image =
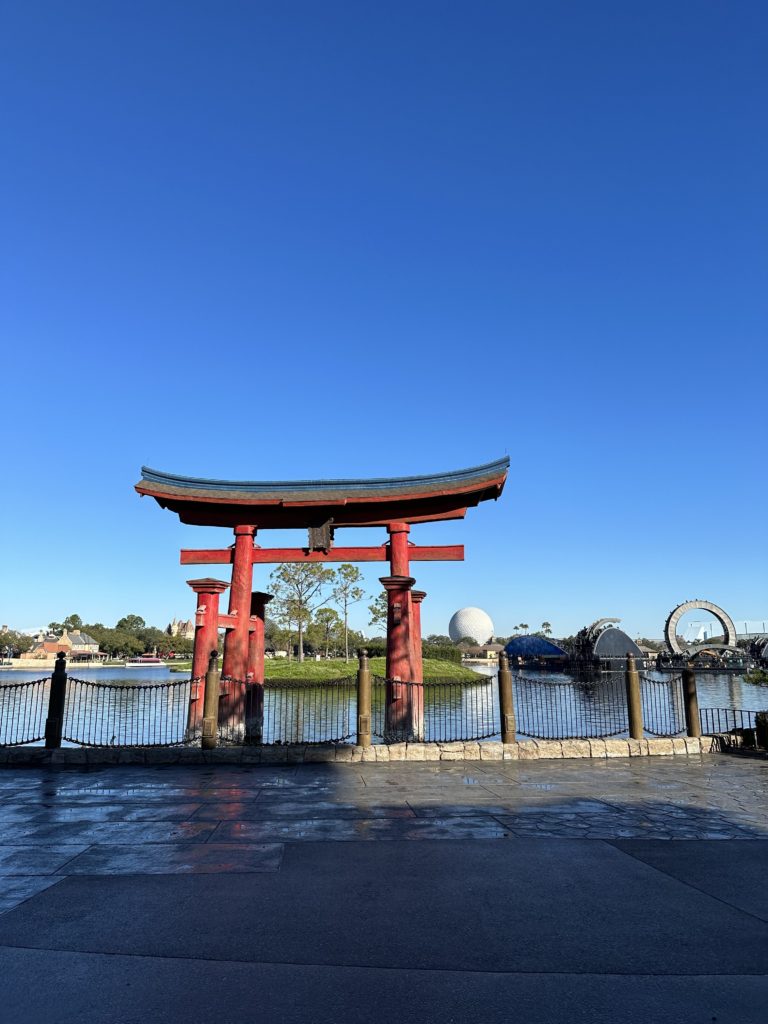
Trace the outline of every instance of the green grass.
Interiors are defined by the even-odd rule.
[[[270,659],[265,662],[265,678],[282,678],[323,680],[355,675],[357,671],[357,659],[352,659],[348,664],[342,659],[333,659],[326,661],[305,661],[302,665],[294,661],[288,662],[283,659]],[[424,679],[454,679],[458,681],[476,681],[480,675],[462,666],[450,662],[426,658],[423,663]],[[372,674],[381,676],[385,675],[385,658],[370,658],[370,666]]]
[[[308,660],[301,664],[293,660],[281,659],[265,659],[265,678],[270,679],[296,679],[319,680],[352,677],[356,675],[358,664],[357,659],[353,657],[348,664],[342,659],[333,659],[325,661]],[[445,661],[433,659],[425,659],[423,663],[424,679],[446,679],[471,682],[487,678],[460,665]],[[371,674],[385,676],[385,658],[370,658]],[[191,663],[175,663],[171,671],[188,673],[191,669]]]
[[[745,675],[745,680],[750,683],[761,685],[768,685],[768,671],[759,669],[755,669]]]

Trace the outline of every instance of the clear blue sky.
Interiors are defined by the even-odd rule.
[[[741,619],[768,615],[766,536],[766,357],[768,10],[761,2],[316,2],[27,2],[4,5],[0,35],[3,157],[0,166],[3,475],[0,621],[25,629],[75,611],[108,624],[132,611],[159,625],[194,608],[177,548],[231,542],[226,533],[186,527],[132,490],[142,464],[182,474],[249,479],[412,474],[468,466],[509,453],[513,464],[503,499],[470,512],[466,521],[418,528],[413,540],[466,545],[466,563],[418,566],[426,631],[445,631],[450,614],[463,603],[485,607],[501,633],[546,619],[563,635],[602,615],[620,615],[629,632],[659,636],[666,613],[682,599],[707,596]],[[296,535],[262,535],[261,543],[301,541]]]

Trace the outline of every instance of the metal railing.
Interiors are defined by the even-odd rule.
[[[628,731],[627,707],[623,676],[612,672],[595,681],[585,682],[553,680],[550,676],[524,677],[513,673],[514,700],[518,734],[534,738],[554,740],[600,738],[620,735]]]
[[[50,686],[50,676],[35,680],[0,684],[0,745],[18,745],[39,742],[44,738]]]
[[[218,722],[218,738],[223,743],[273,744],[298,744],[342,742],[353,737],[356,729],[356,679],[348,677],[317,681],[284,679],[268,680],[263,685],[222,677]]]
[[[99,683],[68,677],[64,709],[62,739],[79,745],[98,746],[157,746],[178,745],[185,742],[190,692],[190,680],[145,684]]]
[[[423,683],[403,682],[373,675],[371,701],[371,731],[373,736],[386,743],[413,741],[433,742],[468,741],[490,738],[500,733],[499,708],[495,681],[489,677],[477,683],[452,680],[429,679]]]
[[[682,687],[682,676],[679,675],[662,680],[654,679],[641,672],[640,677],[644,730],[652,736],[676,736],[686,731],[686,723]]]
[[[306,744],[355,741],[363,743],[472,741],[498,737],[510,743],[518,736],[557,740],[627,736],[666,736],[750,732],[765,747],[765,730],[752,711],[729,708],[698,708],[694,673],[686,667],[682,676],[660,679],[638,673],[630,657],[624,673],[605,673],[590,682],[510,673],[506,660],[501,658],[499,677],[478,677],[477,681],[431,680],[421,683],[371,676],[368,660],[362,652],[357,678],[344,677],[331,680],[272,679],[260,684],[219,676],[214,657],[205,679],[145,683],[97,682],[67,677],[65,660],[60,656],[51,678],[0,684],[0,745],[44,742],[52,749],[64,742],[92,746],[164,746],[201,742],[204,750],[221,743],[272,744]]]
[[[704,735],[712,735],[731,732],[735,730],[752,730],[755,726],[755,718],[756,712],[742,709],[714,708],[700,708],[700,714],[701,730]]]

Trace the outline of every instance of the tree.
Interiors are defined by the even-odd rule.
[[[328,658],[330,649],[338,639],[342,626],[342,620],[335,609],[327,607],[321,607],[316,613],[313,627],[320,644],[325,648],[325,657]],[[348,630],[344,628],[345,648],[348,642]]]
[[[270,574],[271,587],[274,594],[277,614],[290,623],[296,623],[298,638],[298,660],[303,663],[304,657],[303,641],[305,629],[310,622],[314,611],[328,602],[325,590],[335,577],[334,570],[325,568],[321,563],[285,563]]]
[[[386,591],[382,591],[368,608],[370,614],[369,625],[375,627],[381,625],[386,625],[388,617],[388,604]]]
[[[544,636],[548,636],[551,634],[552,630],[551,624],[547,621],[544,621],[541,625],[540,629]]]
[[[425,638],[424,642],[429,645],[446,646],[454,644],[449,636],[443,635],[431,634]]]
[[[33,638],[20,633],[14,630],[0,631],[0,654],[4,657],[18,657],[29,650],[33,642]]]
[[[83,625],[81,617],[77,614],[71,614],[64,619],[63,622],[51,622],[48,626],[49,631],[60,634],[66,630],[69,631],[75,629],[82,629]]]
[[[340,565],[335,574],[335,585],[332,592],[332,599],[343,609],[345,661],[349,663],[349,644],[348,611],[349,605],[356,603],[363,599],[365,595],[364,591],[359,585],[363,578],[360,570],[352,564],[345,563]]]
[[[515,627],[515,630],[520,630],[524,632],[527,632],[530,626],[526,623],[520,623],[519,625]]]
[[[130,614],[119,620],[116,624],[115,629],[135,634],[146,628],[146,622],[140,615]]]

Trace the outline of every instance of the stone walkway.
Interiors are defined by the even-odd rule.
[[[512,1002],[528,1021],[764,1020],[768,961],[768,842],[768,817],[768,760],[703,754],[693,757],[524,762],[459,762],[73,769],[5,769],[0,774],[0,1003],[12,1021],[108,1021],[253,1019],[256,1006],[265,1020],[508,1020]]]

